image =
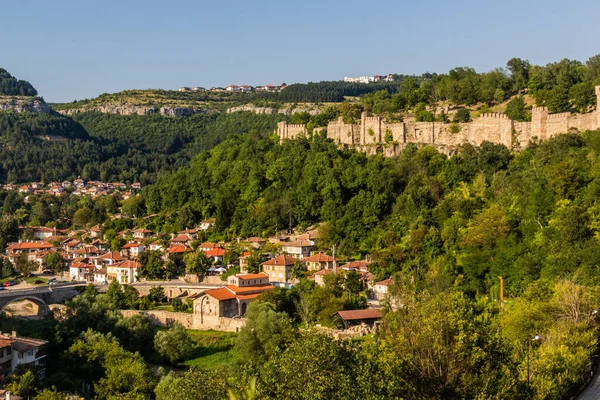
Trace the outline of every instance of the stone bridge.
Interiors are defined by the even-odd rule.
[[[26,289],[11,289],[0,291],[0,313],[4,311],[7,306],[12,303],[23,300],[28,300],[34,303],[42,309],[46,309],[49,304],[54,304],[61,303],[66,300],[71,299],[79,294],[76,288],[80,286],[85,287],[85,284],[70,284],[59,285],[61,284],[51,286]]]

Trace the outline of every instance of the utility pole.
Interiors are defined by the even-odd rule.
[[[503,277],[501,276],[499,276],[500,284],[500,305],[501,309],[504,309],[504,286]]]
[[[333,272],[336,273],[337,273],[337,267],[336,250],[336,244],[334,244],[332,248],[333,260]]]

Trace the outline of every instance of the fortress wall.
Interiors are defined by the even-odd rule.
[[[548,139],[547,132],[547,121],[549,113],[547,107],[534,107],[532,110],[531,133],[531,139],[544,140]]]
[[[386,124],[382,125],[382,140],[385,141],[386,136],[388,133],[392,135],[392,141],[399,143],[405,143],[405,123],[392,123],[390,124]]]
[[[329,122],[327,129],[327,137],[333,140],[337,143],[342,144],[346,144],[351,145],[358,144],[360,139],[360,125],[348,124],[344,123],[343,119],[340,117],[338,120]]]
[[[458,125],[460,128],[459,132],[455,133],[451,132],[451,125],[442,123],[435,123],[433,128],[434,132],[434,137],[433,142],[436,147],[440,147],[447,146],[455,147],[468,141],[468,124],[462,123]]]
[[[430,122],[409,122],[405,124],[406,134],[406,143],[432,143],[434,123]]]
[[[361,119],[361,139],[360,143],[365,144],[372,144],[381,143],[385,140],[382,136],[382,121],[381,117],[377,116],[373,117],[367,117],[363,111]]]
[[[513,124],[515,134],[515,138],[516,142],[513,145],[521,148],[526,147],[532,139],[532,122],[519,122],[515,121]]]
[[[600,123],[599,119],[600,115],[600,112],[597,111],[592,113],[571,115],[568,121],[568,131],[571,132],[572,131],[583,132],[587,130],[595,130],[600,128]]]
[[[477,146],[486,141],[499,144],[503,144],[509,148],[512,146],[512,121],[505,115],[501,113],[490,113],[488,114],[483,114],[471,123],[466,124],[465,128],[467,138],[466,142],[470,143]]]
[[[543,141],[560,134],[600,129],[600,86],[596,88],[598,106],[594,113],[572,115],[568,113],[549,114],[547,107],[533,107],[531,122],[518,122],[510,120],[504,113],[491,113],[483,114],[472,122],[459,124],[459,132],[453,134],[450,129],[456,125],[439,122],[416,122],[409,120],[403,123],[386,124],[381,117],[367,117],[366,113],[362,113],[360,125],[344,123],[341,117],[336,121],[329,122],[327,129],[327,137],[339,144],[356,146],[358,150],[371,154],[380,153],[391,155],[398,153],[404,148],[406,143],[431,144],[448,155],[459,145],[469,143],[478,146],[485,141],[504,145],[509,148],[524,147],[532,140]],[[306,127],[302,125],[288,125],[284,122],[279,122],[277,132],[282,140],[306,135]],[[393,142],[398,144],[385,143],[387,134],[392,134]]]
[[[569,125],[570,113],[561,113],[557,114],[552,114],[548,115],[546,122],[546,139],[560,134],[568,133],[569,129]]]
[[[282,121],[277,124],[277,133],[281,140],[290,140],[295,139],[299,137],[306,137],[306,126],[303,124],[288,124],[284,121]]]

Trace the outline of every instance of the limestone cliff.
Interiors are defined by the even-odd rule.
[[[158,114],[168,116],[188,116],[207,111],[205,109],[192,107],[188,108],[182,107],[164,107],[146,106],[130,104],[108,104],[74,109],[60,110],[58,112],[64,115],[72,115],[77,113],[94,111],[103,113],[121,115],[143,115]]]
[[[246,111],[252,112],[256,114],[273,114],[275,113],[287,115],[291,115],[299,113],[306,112],[310,115],[318,115],[321,111],[322,106],[314,104],[285,104],[277,110],[273,108],[269,107],[259,107],[252,104],[245,104],[247,105],[238,106],[227,109],[227,113],[231,113],[235,112]]]
[[[15,96],[0,96],[0,111],[27,112],[33,112],[48,113],[51,111],[50,107],[46,104],[42,98],[37,97]]]

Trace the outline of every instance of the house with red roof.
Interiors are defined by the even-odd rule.
[[[297,259],[291,256],[284,254],[262,263],[262,269],[269,277],[269,282],[274,285],[288,288],[292,286],[291,278],[293,266],[296,264]]]
[[[318,253],[311,256],[303,258],[303,262],[306,264],[308,271],[318,271],[326,269],[334,269],[334,264],[335,260],[334,257],[327,255],[323,253]]]
[[[152,231],[145,228],[137,228],[139,229],[134,229],[132,232],[134,238],[139,239],[145,239],[150,237],[154,234],[153,233]]]
[[[222,264],[225,253],[225,250],[219,247],[215,247],[215,248],[209,250],[204,253],[207,257],[212,259],[214,264]]]
[[[238,274],[234,276],[230,276],[228,280],[229,284],[221,288],[208,290],[200,297],[194,300],[194,314],[200,314],[201,321],[203,317],[240,317],[245,315],[249,303],[263,293],[275,288],[269,284],[267,274],[260,274]]]
[[[121,248],[121,255],[125,257],[133,258],[137,258],[141,255],[140,254],[144,252],[146,248],[146,246],[140,243],[134,242],[130,242],[126,244]]]

